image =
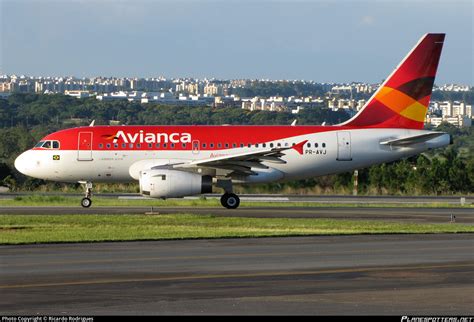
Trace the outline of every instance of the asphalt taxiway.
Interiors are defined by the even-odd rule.
[[[223,314],[248,314],[385,315],[474,315],[474,234],[439,234],[435,235],[378,235],[199,240],[0,246],[0,312],[4,315],[88,315]],[[374,207],[289,207],[282,203],[275,207],[241,207],[235,210],[220,208],[154,207],[154,211],[163,214],[187,213],[237,217],[288,218],[324,218],[362,220],[380,220],[434,223],[448,223],[455,215],[456,223],[474,225],[474,212],[472,208]],[[0,207],[0,214],[24,215],[29,214],[52,215],[75,214],[141,214],[151,211],[150,207],[92,207],[88,209],[78,207]]]
[[[174,241],[12,246],[0,246],[0,309],[2,314],[34,315],[145,314],[339,314],[450,315],[474,315],[474,236],[470,234],[443,234],[436,235],[345,236]]]
[[[385,208],[375,207],[287,207],[283,204],[273,207],[242,207],[232,210],[219,207],[210,208],[192,207],[153,207],[153,211],[161,214],[175,214],[179,213],[208,214],[217,216],[238,217],[281,218],[324,218],[358,220],[382,220],[431,223],[446,223],[451,221],[454,215],[456,223],[474,224],[474,208],[433,208],[411,207],[389,207]],[[8,214],[21,215],[28,214],[51,215],[76,214],[143,214],[152,211],[151,207],[122,206],[110,207],[99,207],[83,208],[79,206],[73,207],[22,207],[18,206],[12,207],[2,207],[0,209],[0,214]]]

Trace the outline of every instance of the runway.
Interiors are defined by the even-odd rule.
[[[324,218],[358,220],[382,220],[411,222],[434,223],[446,223],[451,221],[451,216],[455,216],[456,223],[474,224],[474,209],[470,208],[451,208],[389,207],[385,208],[375,207],[286,207],[283,203],[281,206],[269,207],[241,207],[234,210],[230,210],[219,207],[215,208],[185,207],[154,207],[153,211],[163,214],[189,213],[196,214],[209,214],[217,216],[240,217],[279,218]],[[151,207],[136,207],[132,206],[128,207],[119,206],[115,207],[93,207],[86,209],[79,206],[73,207],[16,207],[0,207],[0,214],[14,214],[18,215],[31,214],[59,215],[66,214],[142,214],[151,211]]]
[[[458,315],[474,315],[474,235],[456,235],[347,236],[176,241],[38,245],[22,246],[0,246],[0,305],[2,314],[45,315],[132,314],[136,315],[157,314],[330,314]]]

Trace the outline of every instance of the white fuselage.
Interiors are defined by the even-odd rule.
[[[233,178],[233,183],[259,183],[308,178],[360,169],[371,165],[394,161],[406,157],[418,154],[429,149],[441,147],[449,144],[450,139],[449,135],[445,134],[430,140],[404,147],[395,147],[379,143],[392,139],[417,135],[431,132],[421,130],[399,129],[354,129],[350,130],[332,131],[309,134],[282,139],[265,143],[286,146],[306,140],[302,155],[292,149],[284,151],[285,155],[280,158],[287,163],[264,163],[269,169],[254,169],[259,174]],[[168,151],[164,150],[121,150],[113,147],[91,151],[91,158],[81,161],[76,150],[29,150],[20,155],[15,162],[16,168],[24,174],[41,179],[63,182],[130,182],[138,179],[137,174],[133,172],[134,165],[140,164],[140,166],[170,165],[211,158],[217,156],[253,151],[257,151],[263,147],[241,147],[219,150]],[[58,155],[59,160],[52,157]]]

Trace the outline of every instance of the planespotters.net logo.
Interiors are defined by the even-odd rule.
[[[111,140],[113,139],[113,143],[117,143],[120,139],[125,143],[191,143],[192,138],[190,133],[155,133],[145,132],[141,129],[139,132],[133,133],[126,132],[119,130],[115,135],[107,136],[106,139]]]
[[[454,316],[448,317],[432,316],[428,317],[414,316],[415,317],[403,316],[402,315],[401,322],[474,322],[474,317],[452,317]]]

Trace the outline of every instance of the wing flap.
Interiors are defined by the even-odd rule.
[[[286,160],[280,159],[286,154],[283,152],[291,149],[295,150],[302,155],[303,147],[307,140],[305,140],[297,144],[289,147],[266,148],[262,150],[245,152],[241,153],[225,155],[199,160],[192,161],[184,164],[175,165],[175,168],[193,168],[200,167],[230,170],[237,174],[251,175],[256,173],[250,169],[252,168],[259,169],[269,169],[267,165],[262,164],[262,162],[285,164]]]

